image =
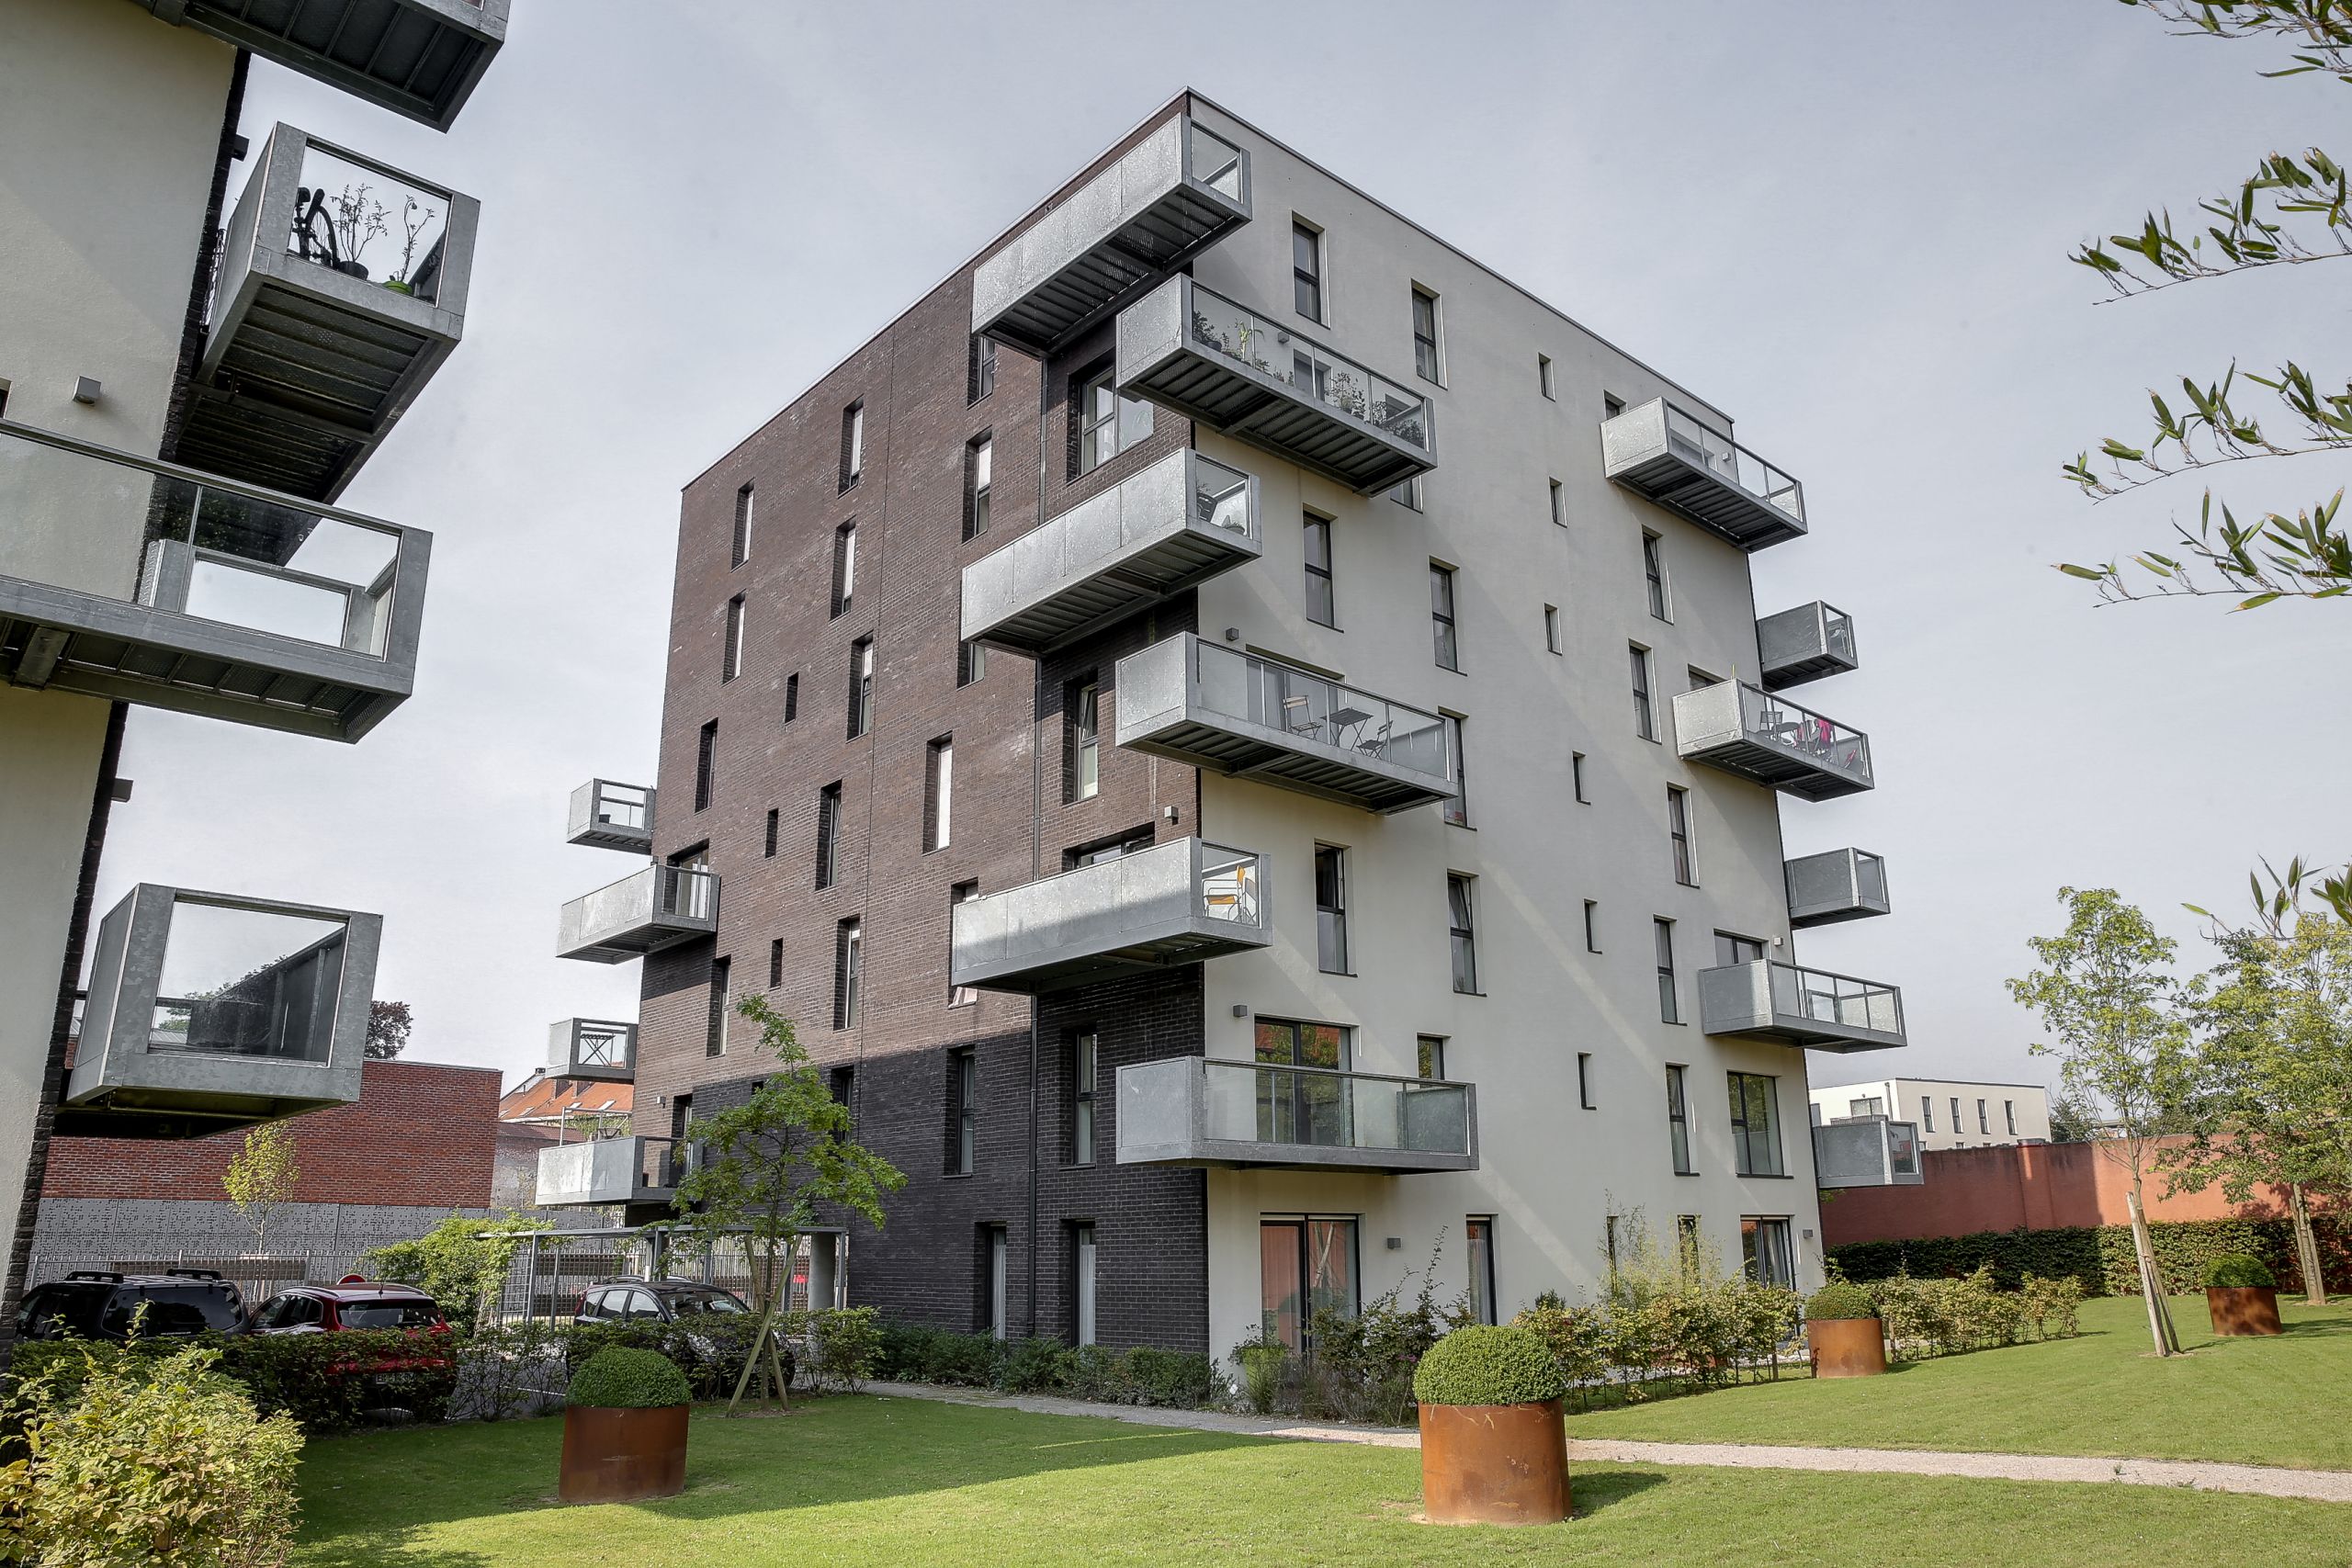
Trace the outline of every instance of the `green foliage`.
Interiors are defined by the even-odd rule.
[[[729,1397],[752,1352],[760,1320],[747,1314],[725,1316],[702,1314],[684,1325],[651,1320],[574,1324],[557,1331],[567,1372],[575,1374],[593,1357],[610,1347],[658,1354],[682,1369],[696,1400],[718,1400]]]
[[[373,1278],[413,1285],[433,1297],[453,1326],[465,1333],[481,1323],[486,1308],[496,1302],[506,1280],[513,1257],[525,1235],[551,1228],[547,1222],[514,1216],[493,1221],[451,1213],[423,1236],[374,1247],[362,1257],[362,1269]]]
[[[876,1375],[886,1380],[977,1387],[996,1386],[1008,1351],[1004,1342],[984,1334],[967,1334],[917,1325],[885,1322],[881,1325]]]
[[[2227,1254],[2213,1258],[2205,1268],[2203,1282],[2207,1288],[2275,1288],[2276,1279],[2269,1268],[2257,1258],[2244,1254]]]
[[[1877,1314],[1899,1354],[1912,1359],[1926,1354],[1951,1354],[2019,1343],[2030,1316],[2022,1292],[1998,1289],[1989,1268],[1981,1268],[1971,1274],[1958,1278],[1916,1279],[1903,1273],[1877,1281],[1868,1288],[1878,1307]]]
[[[1421,1359],[1413,1375],[1412,1391],[1419,1404],[1446,1405],[1492,1405],[1539,1403],[1560,1398],[1567,1382],[1544,1338],[1531,1328],[1517,1325],[1471,1325],[1448,1333]]]
[[[1870,1292],[1858,1285],[1840,1280],[1830,1282],[1813,1294],[1806,1302],[1806,1314],[1809,1320],[1820,1321],[1865,1318],[1877,1316],[1876,1303]]]
[[[293,1131],[285,1122],[269,1122],[250,1127],[221,1178],[223,1189],[231,1202],[254,1232],[256,1252],[265,1249],[267,1224],[277,1210],[292,1200],[299,1177]]]
[[[1058,1340],[1045,1338],[1026,1338],[1012,1344],[1003,1359],[998,1383],[1008,1392],[1018,1393],[1046,1393],[1058,1387],[1065,1378],[1063,1358],[1070,1354]]]
[[[1111,1395],[1116,1402],[1174,1408],[1200,1407],[1210,1403],[1218,1388],[1215,1367],[1210,1357],[1197,1352],[1180,1352],[1137,1346],[1111,1358]]]
[[[1959,1276],[1988,1266],[1997,1285],[2015,1289],[2030,1277],[2072,1280],[2087,1296],[2136,1295],[2139,1285],[2129,1226],[2116,1225],[1982,1233],[1903,1241],[1849,1243],[1829,1249],[1829,1259],[1851,1279],[1869,1282],[1905,1272],[1919,1276]],[[2283,1219],[2150,1222],[2152,1246],[2166,1279],[2199,1280],[2211,1258],[2228,1253],[2249,1253],[2300,1288],[2288,1222]],[[2315,1218],[2329,1282],[2337,1290],[2352,1289],[2352,1225],[2338,1216]]]
[[[19,1378],[53,1377],[61,1389],[70,1389],[95,1367],[136,1379],[161,1358],[181,1347],[194,1345],[212,1354],[211,1371],[239,1385],[263,1412],[285,1415],[311,1436],[348,1430],[370,1410],[400,1407],[428,1422],[445,1417],[458,1380],[457,1348],[450,1337],[420,1330],[379,1330],[293,1335],[206,1336],[189,1339],[96,1342],[73,1340],[20,1342],[14,1353],[13,1370]]]
[[[662,1408],[690,1403],[693,1393],[684,1372],[673,1361],[657,1352],[611,1345],[594,1353],[572,1374],[566,1391],[566,1402],[572,1406],[623,1409]]]
[[[1053,1339],[1029,1339],[1008,1345],[987,1335],[964,1334],[921,1325],[884,1322],[878,1325],[873,1375],[893,1381],[1004,1389],[1015,1393],[1047,1393],[1109,1403],[1182,1408],[1210,1404],[1218,1392],[1215,1365],[1208,1356],[1142,1347],[1118,1349],[1097,1346],[1070,1348]]]
[[[291,1546],[298,1508],[293,1476],[303,1441],[293,1422],[281,1415],[259,1418],[248,1394],[215,1370],[216,1349],[186,1347],[166,1354],[103,1355],[94,1347],[66,1347],[88,1354],[70,1375],[59,1367],[22,1379],[6,1408],[9,1423],[21,1430],[21,1455],[0,1471],[0,1540],[9,1560],[49,1568],[217,1568],[283,1564]]]
[[[2038,1338],[2072,1337],[2079,1332],[2079,1308],[2086,1293],[2081,1280],[2071,1276],[2046,1280],[2028,1271],[2022,1277],[2018,1291],[2022,1315]]]
[[[1259,1416],[1275,1413],[1292,1379],[1295,1359],[1287,1345],[1262,1334],[1235,1347],[1234,1359],[1239,1371],[1240,1390],[1247,1410]]]
[[[854,1393],[875,1374],[880,1353],[881,1335],[876,1309],[870,1307],[818,1309],[804,1314],[804,1330],[813,1363],[813,1374],[822,1386],[842,1393]]]

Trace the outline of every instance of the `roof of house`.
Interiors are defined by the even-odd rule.
[[[567,1116],[628,1115],[633,1110],[633,1084],[547,1076],[541,1069],[501,1097],[498,1116],[504,1122],[561,1120]]]

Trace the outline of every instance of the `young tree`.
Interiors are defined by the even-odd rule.
[[[854,1141],[851,1111],[837,1101],[797,1040],[794,1026],[757,993],[741,998],[736,1011],[760,1027],[763,1043],[777,1063],[746,1103],[695,1120],[693,1135],[701,1151],[693,1169],[678,1181],[673,1201],[687,1237],[706,1245],[722,1236],[741,1236],[752,1256],[758,1325],[729,1404],[730,1414],[738,1408],[756,1374],[788,1405],[788,1393],[775,1350],[775,1325],[788,1294],[788,1269],[802,1236],[815,1223],[821,1204],[847,1211],[882,1227],[884,1198],[904,1186],[906,1177],[887,1160]]]
[[[277,1209],[292,1200],[299,1175],[293,1133],[285,1122],[268,1122],[251,1128],[230,1163],[221,1181],[229,1200],[255,1232],[255,1254],[265,1251],[267,1227]]]
[[[365,1058],[374,1060],[390,1059],[398,1056],[408,1042],[413,1024],[411,1006],[403,1001],[375,1000],[370,1002],[370,1011],[364,1050]]]
[[[2128,1170],[2132,1230],[2156,1352],[2166,1356],[2178,1350],[2145,1220],[2143,1180],[2154,1162],[2157,1137],[2177,1120],[2194,1087],[2193,1064],[2178,984],[2169,972],[2177,943],[2154,931],[2143,914],[2111,890],[2063,887],[2057,896],[2069,913],[2066,929],[2057,936],[2028,939],[2042,966],[2007,983],[2015,1000],[2037,1012],[2052,1040],[2032,1044],[2032,1053],[2059,1057],[2064,1096],[2105,1106],[2117,1134],[2096,1141],[2093,1147]]]

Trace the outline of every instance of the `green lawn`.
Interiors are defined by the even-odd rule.
[[[557,1419],[376,1433],[312,1443],[302,1466],[305,1533],[295,1561],[311,1568],[576,1568],[597,1563],[752,1568],[763,1564],[1165,1564],[1562,1562],[1651,1564],[1770,1561],[1775,1564],[1962,1564],[1981,1562],[1989,1542],[2052,1541],[2069,1563],[2208,1564],[2245,1560],[2252,1542],[2265,1565],[2343,1564],[2352,1507],[2143,1488],[1623,1466],[1576,1467],[1577,1519],[1564,1526],[1523,1531],[1417,1526],[1418,1456],[1413,1450],[1276,1441],[902,1399],[831,1397],[786,1418],[695,1420],[686,1495],[657,1505],[564,1507],[551,1501],[561,1426]]]
[[[2161,1360],[2152,1355],[2143,1305],[2137,1298],[2097,1299],[2083,1305],[2082,1337],[1984,1351],[1899,1366],[1885,1378],[1821,1381],[1801,1377],[1569,1417],[1570,1437],[1894,1448],[2186,1459],[2352,1471],[2352,1300],[2315,1309],[2281,1297],[2285,1335],[2272,1338],[2213,1339],[2202,1295],[2174,1299],[2173,1316],[2188,1355]]]

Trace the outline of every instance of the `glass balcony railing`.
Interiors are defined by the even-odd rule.
[[[1203,641],[1195,643],[1203,705],[1209,711],[1347,753],[1450,781],[1453,773],[1447,729],[1443,717],[1310,672],[1234,649]]]
[[[561,956],[606,963],[619,963],[714,931],[719,892],[718,874],[698,867],[651,864],[627,877],[565,904],[560,913],[558,953]]]
[[[1305,1146],[1308,1148],[1467,1156],[1471,1152],[1468,1085],[1393,1077],[1307,1067],[1205,1060],[1206,1136],[1216,1141]]]
[[[567,843],[644,852],[650,849],[656,792],[653,788],[596,779],[575,788],[571,796],[567,815]]]
[[[1783,750],[1819,767],[1848,775],[1867,785],[1871,780],[1868,736],[1775,695],[1741,683],[1739,687],[1741,718],[1746,734],[1757,743]]]
[[[560,1021],[551,1026],[548,1070],[552,1077],[584,1078],[605,1081],[628,1081],[633,1076],[639,1026],[632,1022],[576,1018]]]
[[[244,240],[278,247],[286,256],[430,304],[443,292],[455,193],[359,154],[296,131],[270,141],[252,178],[253,208],[242,197],[231,225],[222,237],[224,254]],[[268,231],[273,204],[266,195],[273,182],[293,185],[293,200],[277,208],[286,226],[282,234]],[[235,269],[223,267],[221,276],[234,277]]]
[[[1710,1034],[1751,1035],[1825,1049],[1896,1048],[1906,1043],[1899,987],[1773,960],[1758,960],[1702,970],[1698,977],[1702,1029]]]
[[[1771,964],[1772,1001],[1776,1014],[1876,1032],[1901,1033],[1903,1029],[1900,996],[1898,987],[1786,964]]]
[[[1674,702],[1678,753],[1810,799],[1829,798],[1874,787],[1869,737],[1776,694],[1745,682],[1723,682],[1677,695]]]
[[[1668,402],[1665,406],[1665,429],[1668,450],[1802,524],[1804,520],[1802,489],[1797,480],[1781,471],[1751,451],[1705,425],[1701,420]]]
[[[1196,962],[1268,942],[1268,909],[1260,855],[1189,838],[1143,849],[959,903],[952,909],[951,964],[953,985],[1035,992],[1082,983],[1126,970]]]
[[[1807,530],[1802,484],[1683,408],[1662,397],[1611,415],[1600,426],[1607,477],[1751,551],[1802,536]]]
[[[1426,452],[1430,449],[1431,410],[1429,398],[1324,346],[1285,323],[1270,320],[1195,283],[1191,288],[1190,338],[1196,345],[1212,350],[1287,385],[1298,395]]]

